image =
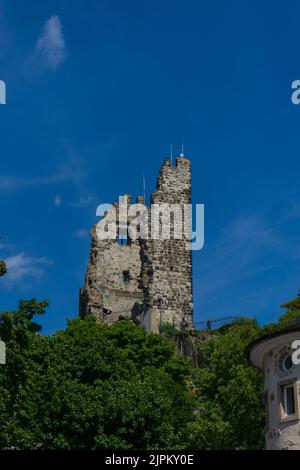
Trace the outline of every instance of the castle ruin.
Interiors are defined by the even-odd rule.
[[[84,286],[80,291],[80,317],[84,318],[88,315],[93,315],[99,320],[109,323],[115,322],[122,318],[127,317],[139,324],[144,324],[149,331],[158,332],[160,323],[170,323],[178,329],[193,329],[192,259],[192,250],[187,248],[187,238],[185,234],[179,239],[175,239],[174,234],[175,217],[171,215],[171,239],[131,239],[127,227],[119,227],[119,231],[115,239],[100,240],[97,236],[97,225],[91,230],[91,243],[90,256]],[[191,204],[191,180],[190,161],[181,153],[173,167],[170,157],[164,160],[156,185],[156,190],[152,193],[150,207],[154,204],[178,204],[183,209],[184,205]],[[137,196],[136,204],[145,204],[144,196]],[[131,204],[130,195],[124,195],[129,208]],[[118,211],[118,203],[113,203],[114,208]],[[151,224],[150,208],[148,208],[149,216],[149,224]]]

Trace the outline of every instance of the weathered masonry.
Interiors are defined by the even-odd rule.
[[[93,315],[98,319],[110,323],[117,321],[123,317],[128,317],[139,323],[144,324],[149,331],[157,332],[160,323],[171,323],[177,328],[192,328],[193,322],[192,269],[192,251],[187,248],[186,232],[182,228],[183,235],[181,239],[174,238],[174,230],[178,220],[172,213],[170,218],[171,230],[171,239],[130,239],[127,228],[122,228],[123,236],[107,240],[99,240],[96,233],[96,226],[92,228],[90,256],[84,286],[80,291],[80,316]],[[183,206],[191,203],[191,180],[190,161],[181,153],[173,167],[170,158],[165,159],[161,168],[155,191],[151,196],[151,204],[178,204],[184,213]],[[144,196],[138,196],[135,203],[144,204]],[[124,195],[129,208],[131,204],[131,199],[130,195]],[[148,207],[149,225],[151,225],[151,218],[150,209]],[[114,207],[118,212],[118,203],[114,203]],[[157,213],[154,217],[162,217]]]

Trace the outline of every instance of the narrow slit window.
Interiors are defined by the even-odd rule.
[[[124,283],[128,283],[130,280],[130,273],[127,269],[126,271],[123,271],[122,274],[122,279]]]

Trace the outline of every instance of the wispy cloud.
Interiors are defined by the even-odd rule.
[[[299,246],[300,242],[299,233],[299,198],[295,194],[289,195],[275,206],[266,208],[259,213],[244,215],[236,218],[214,234],[214,240],[207,238],[205,248],[200,252],[195,254],[195,278],[194,283],[195,297],[199,296],[199,302],[201,306],[201,316],[212,319],[231,314],[253,313],[259,317],[266,314],[269,319],[273,315],[278,313],[279,305],[297,291],[300,271],[298,261],[300,256]],[[287,259],[289,263],[287,268]]]
[[[54,204],[56,207],[60,207],[63,203],[74,208],[84,209],[91,205],[91,204],[95,202],[96,199],[94,195],[89,194],[87,195],[81,195],[77,201],[73,202],[63,201],[62,197],[60,195],[56,195],[54,199]]]
[[[86,195],[82,195],[78,200],[79,201],[71,202],[68,204],[75,208],[84,208],[88,206],[95,201],[95,196],[90,194]]]
[[[201,291],[202,295],[207,296],[213,296],[215,292],[237,282],[250,277],[260,272],[272,269],[274,265],[268,261],[261,263],[257,262],[260,257],[268,255],[275,249],[280,247],[282,243],[280,236],[270,227],[266,223],[261,216],[255,215],[250,215],[238,218],[221,231],[220,237],[218,241],[206,251],[203,251],[202,267],[205,269],[206,275],[202,282]]]
[[[41,186],[54,185],[66,182],[69,182],[77,185],[85,178],[87,174],[82,161],[77,155],[71,155],[65,162],[58,167],[56,171],[49,175],[42,175],[30,177],[26,177],[9,174],[0,175],[0,192],[12,192],[32,187]]]
[[[66,57],[66,45],[62,29],[62,24],[59,16],[53,14],[46,22],[38,39],[35,47],[34,56],[35,61],[44,69],[56,70],[64,61]]]
[[[71,234],[76,238],[80,239],[84,239],[88,238],[90,233],[89,230],[88,230],[84,228],[81,228],[76,230]]]
[[[1,283],[6,286],[10,287],[17,282],[22,284],[26,286],[33,280],[39,279],[44,276],[46,272],[46,268],[52,265],[53,261],[48,258],[44,257],[38,258],[28,256],[25,252],[22,252],[17,254],[10,256],[5,259],[6,267],[7,265],[8,274],[1,279]]]
[[[60,207],[62,203],[62,199],[60,195],[56,195],[54,200],[54,204],[56,207]]]

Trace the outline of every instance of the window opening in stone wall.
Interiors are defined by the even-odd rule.
[[[130,272],[127,270],[126,270],[122,272],[122,279],[124,283],[128,283],[130,280]]]

